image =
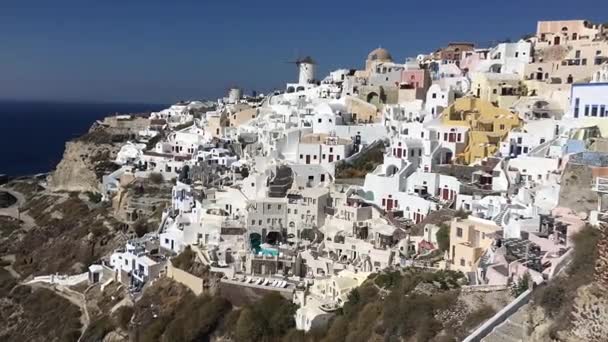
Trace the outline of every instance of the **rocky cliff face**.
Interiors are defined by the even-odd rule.
[[[56,169],[49,177],[48,182],[51,191],[99,192],[100,183],[103,175],[116,169],[116,167],[112,162],[120,149],[121,141],[103,128],[94,128],[89,133],[73,141],[67,142],[63,157]]]

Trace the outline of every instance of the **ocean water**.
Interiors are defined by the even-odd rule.
[[[27,102],[23,101],[0,101],[0,174],[6,174],[10,176],[20,176],[52,171],[62,158],[65,142],[81,135],[87,131],[94,121],[115,113],[140,113],[160,110],[169,106],[162,104],[131,104],[109,103],[96,104],[92,103]]]

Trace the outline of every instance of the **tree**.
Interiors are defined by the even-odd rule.
[[[511,292],[514,297],[517,297],[529,289],[530,276],[528,272],[526,272],[518,281],[513,284],[511,288]]]
[[[436,232],[436,237],[439,249],[443,252],[449,250],[450,242],[450,226],[447,225],[442,223],[439,227],[441,228]]]
[[[163,175],[160,173],[158,173],[154,172],[156,173],[151,173],[149,176],[149,180],[153,183],[158,185],[162,183],[163,183],[164,179]]]
[[[236,341],[243,342],[253,341],[257,341],[261,340],[263,331],[259,324],[257,317],[251,309],[245,308],[241,313],[237,322],[235,332]]]

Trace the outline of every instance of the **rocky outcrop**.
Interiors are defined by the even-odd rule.
[[[67,142],[63,157],[56,169],[49,177],[48,181],[49,189],[53,191],[95,192],[99,192],[102,176],[116,170],[118,166],[113,163],[120,148],[128,137],[118,132],[114,128],[102,126],[95,124],[88,133],[77,139]]]
[[[62,160],[57,166],[56,170],[50,175],[48,182],[50,190],[54,191],[99,192],[100,182],[103,171],[109,167],[109,161],[114,159],[119,149],[119,145],[109,144],[99,144],[77,140],[66,143],[66,148]]]
[[[604,340],[608,335],[608,324],[605,323],[608,321],[608,299],[605,295],[605,289],[595,284],[591,284],[580,288],[575,300],[574,309],[572,314],[574,327],[571,331],[572,338],[569,340],[576,341],[597,341]]]
[[[598,197],[596,192],[592,190],[593,180],[592,170],[588,166],[570,163],[568,163],[562,176],[559,200],[559,206],[562,207],[570,208],[576,212],[587,212],[597,209]]]

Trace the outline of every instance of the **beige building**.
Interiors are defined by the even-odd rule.
[[[472,90],[476,97],[484,101],[490,102],[501,108],[507,109],[511,107],[514,102],[520,97],[522,88],[522,83],[519,75],[513,74],[491,73],[483,73],[477,72],[472,74]]]
[[[238,127],[249,122],[257,117],[258,112],[256,108],[247,108],[242,110],[241,110],[230,115],[229,119],[229,123],[230,127]]]
[[[451,222],[450,231],[450,248],[449,252],[451,262],[450,269],[461,271],[465,273],[476,272],[477,262],[487,249],[493,244],[495,233],[502,229],[492,221],[486,220],[471,216],[466,219],[456,218]]]
[[[604,61],[608,60],[608,29],[600,25],[593,24],[583,20],[571,20],[569,21],[542,21],[538,23],[537,33],[535,38],[534,55],[533,63],[527,65],[525,69],[526,79],[546,82],[556,84],[568,84],[582,82],[588,82]]]

